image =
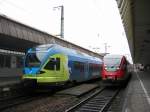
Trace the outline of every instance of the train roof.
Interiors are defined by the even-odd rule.
[[[82,52],[69,48],[64,47],[57,44],[42,44],[44,45],[39,45],[34,48],[37,50],[48,51],[50,51],[48,52],[53,51],[52,53],[63,53],[69,56],[73,56],[78,57],[85,59],[91,59],[97,61],[101,61],[102,63],[102,60],[100,58],[94,57]]]

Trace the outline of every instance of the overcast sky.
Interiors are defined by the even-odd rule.
[[[116,0],[0,0],[0,13],[5,15],[18,21],[36,28],[49,33],[50,34],[54,35],[58,35],[60,32],[60,16],[61,12],[59,9],[54,10],[53,6],[54,7],[62,5],[64,6],[64,39],[86,48],[95,51],[102,53],[105,52],[105,43],[107,43],[107,52],[114,54],[130,54],[128,46],[126,37],[119,14],[118,8],[117,7]]]

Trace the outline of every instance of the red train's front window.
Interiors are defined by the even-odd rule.
[[[104,58],[104,69],[107,71],[115,71],[119,69],[120,64],[121,60],[118,58]]]

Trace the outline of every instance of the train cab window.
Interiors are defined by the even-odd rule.
[[[51,58],[47,64],[46,63],[45,69],[52,70],[58,70],[56,71],[60,70],[60,58]]]

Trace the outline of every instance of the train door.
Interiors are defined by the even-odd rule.
[[[56,82],[56,80],[59,81],[65,81],[69,79],[69,74],[68,65],[68,61],[67,56],[66,56],[62,54],[56,54],[54,55],[49,57],[49,58],[45,65],[43,70],[44,70],[46,74],[45,75],[45,76],[50,78],[50,77],[54,79]]]
[[[82,82],[81,81],[85,80],[85,76],[84,78],[85,74],[85,63],[77,60],[78,61],[74,61],[73,63],[73,67],[72,72],[73,73],[71,77],[71,80],[78,82]]]
[[[85,80],[88,80],[89,78],[89,65],[88,60],[85,64],[84,75]]]

